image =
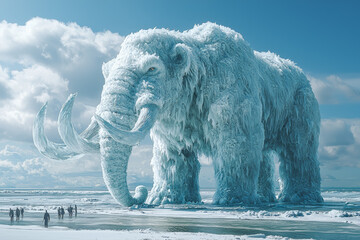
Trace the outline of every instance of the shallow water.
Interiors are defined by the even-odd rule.
[[[0,190],[0,224],[18,226],[42,225],[43,212],[46,208],[51,216],[50,227],[65,227],[70,229],[83,230],[99,229],[104,230],[124,230],[147,229],[163,232],[200,232],[216,234],[246,235],[257,234],[274,235],[291,238],[314,239],[360,239],[360,189],[333,189],[322,191],[325,203],[320,205],[289,205],[280,203],[248,207],[241,206],[223,207],[212,205],[211,200],[214,191],[210,190],[201,192],[203,204],[190,204],[155,206],[148,206],[144,208],[124,208],[115,203],[110,194],[106,191],[60,190],[35,190],[17,189],[15,190]],[[78,206],[78,216],[70,218],[67,214],[63,219],[57,219],[57,207],[62,206],[66,209],[70,204]],[[24,219],[17,222],[10,223],[8,212],[10,208],[25,207]]]

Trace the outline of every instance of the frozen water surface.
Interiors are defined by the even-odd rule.
[[[326,203],[319,205],[293,205],[277,203],[258,206],[237,206],[221,207],[211,204],[214,190],[203,190],[201,193],[203,204],[184,204],[125,208],[118,205],[107,191],[59,190],[7,190],[0,190],[0,236],[7,236],[12,239],[20,239],[24,233],[28,239],[43,239],[52,236],[60,235],[69,239],[123,239],[261,239],[353,239],[359,239],[360,233],[360,189],[332,189],[321,192]],[[70,218],[66,215],[62,221],[57,218],[57,206],[66,207],[77,203],[79,213],[77,217]],[[25,215],[23,220],[11,224],[7,213],[10,208],[25,207]],[[49,211],[51,218],[49,229],[43,229],[41,220],[45,209]]]

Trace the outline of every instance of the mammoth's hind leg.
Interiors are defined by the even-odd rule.
[[[274,180],[274,162],[273,155],[271,151],[263,151],[263,157],[261,161],[260,162],[260,166],[258,182],[258,193],[261,201],[264,202],[274,202],[276,198],[275,199]]]
[[[310,88],[299,89],[295,97],[295,105],[281,133],[279,142],[281,151],[279,152],[280,158],[280,163],[279,170],[281,182],[281,192],[278,199],[285,202],[300,203],[323,202],[320,191],[320,173],[319,164],[317,156],[318,141],[320,125],[320,116],[317,102]]]
[[[200,202],[201,200],[199,189],[199,177],[200,165],[195,152],[188,149],[184,149],[180,152],[169,149],[161,149],[155,142],[153,154],[154,154],[151,163],[154,174],[154,184],[146,203],[153,204],[182,203],[193,202]]]

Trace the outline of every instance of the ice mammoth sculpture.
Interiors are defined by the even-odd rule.
[[[301,70],[293,62],[281,58],[274,54],[253,51],[240,35],[231,29],[211,23],[206,23],[184,32],[161,29],[144,30],[126,37],[116,58],[103,65],[104,84],[100,102],[88,128],[80,134],[75,131],[71,122],[71,112],[75,95],[71,95],[62,108],[58,120],[58,130],[64,144],[51,143],[45,136],[43,127],[46,104],[39,112],[33,128],[34,143],[41,153],[50,158],[65,159],[89,152],[100,152],[104,180],[112,196],[122,205],[129,206],[146,202],[152,204],[201,202],[199,192],[199,153],[212,158],[217,188],[213,199],[215,204],[252,203],[275,200],[273,177],[273,154],[277,153],[280,164],[281,192],[278,198],[286,202],[321,202],[319,165],[317,155],[320,116],[317,102],[307,79]],[[134,198],[129,192],[127,184],[127,165],[133,147],[149,133],[154,143],[152,163],[154,174],[154,184],[149,196],[145,186],[136,187]]]

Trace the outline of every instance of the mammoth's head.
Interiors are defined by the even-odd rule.
[[[181,94],[182,90],[188,83],[183,79],[190,71],[190,67],[193,60],[190,46],[184,43],[181,39],[168,34],[161,34],[161,30],[153,30],[151,31],[142,31],[126,38],[117,57],[109,62],[103,65],[103,73],[105,80],[101,102],[98,107],[96,119],[102,128],[106,130],[111,136],[114,139],[125,144],[133,145],[139,142],[148,132],[153,125],[159,115],[169,112],[169,108],[174,107]],[[102,118],[104,111],[123,112],[123,108],[127,108],[127,113],[137,115],[137,122],[133,125],[132,130],[117,128],[112,123],[116,123],[116,119],[108,117],[108,121]],[[126,97],[111,98],[111,95],[124,96]],[[123,122],[119,125],[124,125]]]

